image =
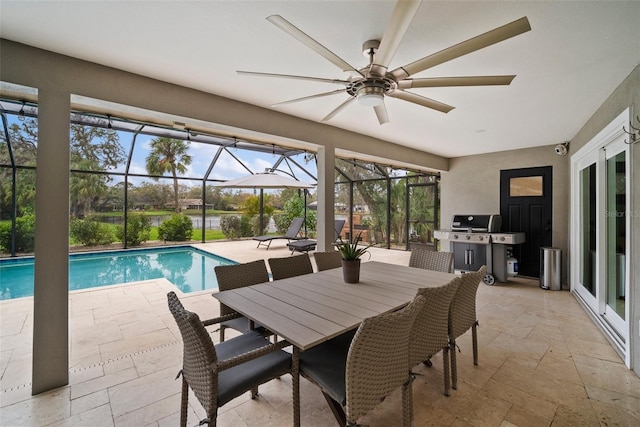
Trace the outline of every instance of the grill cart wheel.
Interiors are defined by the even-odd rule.
[[[487,285],[494,285],[495,281],[495,279],[493,275],[491,274],[485,274],[485,275],[483,278],[483,282]]]

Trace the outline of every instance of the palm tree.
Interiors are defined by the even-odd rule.
[[[177,176],[177,172],[186,173],[187,166],[191,164],[192,158],[188,153],[189,143],[186,141],[163,137],[159,137],[152,140],[150,144],[150,152],[146,159],[146,169],[149,174],[156,175],[161,175],[170,171],[173,178],[174,196],[174,205],[176,214],[180,212],[179,199],[179,189]],[[157,181],[159,178],[153,178]]]

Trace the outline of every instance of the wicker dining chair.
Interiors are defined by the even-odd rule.
[[[449,273],[453,273],[453,268],[454,254],[451,252],[432,251],[424,249],[416,248],[411,251],[409,263],[409,267],[413,267]]]
[[[467,273],[462,275],[460,285],[452,300],[449,315],[449,334],[451,365],[452,388],[457,389],[457,371],[456,348],[456,339],[462,335],[471,327],[472,333],[472,341],[474,365],[478,365],[478,355],[477,330],[478,322],[476,312],[476,297],[479,284],[482,280],[487,270],[486,266],[482,266],[477,272]]]
[[[241,264],[218,266],[214,267],[219,290],[224,291],[267,282],[269,281],[269,275],[264,260],[255,261]],[[243,333],[251,329],[251,322],[246,317],[242,316],[226,321],[220,323],[220,341],[225,342],[225,329],[230,328]],[[220,315],[223,316],[229,314],[236,312],[220,302]],[[266,332],[262,328],[261,332]]]
[[[185,309],[174,292],[167,294],[169,308],[179,328],[183,342],[183,366],[178,376],[182,375],[181,406],[180,426],[185,427],[187,422],[189,387],[205,410],[207,418],[199,423],[215,427],[217,420],[217,409],[247,391],[252,391],[252,398],[257,397],[258,386],[287,373],[291,373],[292,359],[290,354],[281,349],[290,343],[283,341],[272,344],[256,331],[250,331],[219,344],[214,345],[205,326],[213,325],[232,315],[223,316],[202,322],[198,315]]]
[[[316,263],[317,269],[318,271],[322,271],[330,269],[338,268],[342,266],[340,252],[333,250],[332,251],[322,252],[314,252],[313,256]]]
[[[270,258],[268,261],[270,267],[273,280],[277,280],[313,273],[313,268],[308,254],[304,254],[281,258]]]
[[[413,301],[401,310],[382,314],[363,320],[352,340],[345,340],[339,337],[300,353],[300,371],[302,375],[320,388],[324,396],[341,425],[353,426],[357,424],[357,420],[366,414],[397,388],[402,387],[403,426],[407,427],[411,425],[413,409],[411,387],[411,377],[408,367],[409,336],[416,317],[425,304],[425,297],[417,296]]]
[[[457,276],[446,285],[434,288],[423,288],[418,291],[418,295],[424,296],[426,300],[425,305],[418,315],[414,324],[409,342],[409,368],[411,369],[422,362],[431,367],[429,359],[438,352],[443,351],[444,395],[450,396],[449,342],[448,327],[449,322],[448,318],[451,301],[460,284],[461,279]]]

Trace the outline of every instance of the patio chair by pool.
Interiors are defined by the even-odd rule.
[[[352,341],[341,339],[331,340],[300,353],[300,371],[302,375],[320,388],[340,425],[349,426],[357,425],[357,420],[370,411],[396,389],[402,387],[402,425],[406,427],[411,425],[413,411],[410,373],[407,365],[410,333],[416,317],[425,304],[425,297],[417,296],[412,302],[400,310],[382,314],[363,320]]]
[[[426,303],[418,315],[414,324],[409,342],[409,370],[422,362],[426,361],[439,352],[443,351],[444,394],[449,397],[450,391],[449,346],[448,323],[449,310],[452,299],[460,284],[461,279],[457,276],[444,286],[433,288],[421,288],[417,294],[425,297]],[[427,364],[431,365],[430,360]]]
[[[287,231],[284,235],[268,235],[256,236],[252,239],[258,241],[258,248],[262,245],[266,245],[267,249],[268,250],[272,241],[279,239],[286,239],[290,242],[292,240],[298,240],[301,238],[298,235],[302,227],[304,222],[304,218],[296,217],[292,221]]]
[[[268,261],[270,267],[273,280],[283,279],[313,273],[313,268],[308,254],[300,254],[302,255],[280,258],[270,258]]]
[[[322,271],[335,268],[338,268],[342,266],[341,260],[342,260],[340,252],[334,250],[324,252],[314,252],[313,256],[317,267],[318,271]]]
[[[452,389],[457,389],[457,371],[456,348],[456,339],[462,335],[470,328],[472,329],[472,341],[474,365],[478,364],[477,328],[478,324],[476,313],[476,298],[478,286],[486,273],[486,266],[482,266],[477,272],[467,273],[462,275],[460,285],[452,300],[449,315],[449,333],[451,364]]]
[[[217,279],[219,291],[223,291],[235,289],[256,284],[268,282],[269,276],[264,259],[251,262],[231,265],[222,265],[214,267],[214,271]],[[220,342],[225,342],[225,329],[230,328],[243,333],[253,329],[248,318],[241,316],[220,323]],[[220,315],[222,316],[234,313],[236,312],[220,302]],[[264,328],[258,327],[256,327],[264,334]]]
[[[284,340],[273,345],[256,331],[251,331],[214,346],[206,327],[218,323],[227,316],[201,321],[198,315],[185,309],[174,292],[167,294],[169,308],[179,328],[183,342],[183,366],[178,375],[182,377],[182,393],[180,426],[185,427],[187,422],[189,387],[205,410],[207,419],[201,421],[200,425],[205,423],[215,427],[217,419],[217,409],[247,391],[252,391],[252,399],[257,396],[258,386],[280,376],[291,372],[292,359],[290,354],[281,349],[290,344]]]

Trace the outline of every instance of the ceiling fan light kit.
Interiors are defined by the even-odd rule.
[[[509,85],[515,76],[514,75],[411,78],[415,74],[449,61],[508,39],[531,30],[528,19],[524,17],[512,22],[395,69],[388,71],[389,65],[421,3],[421,0],[398,0],[381,40],[366,40],[362,47],[364,56],[369,57],[369,64],[361,69],[356,69],[334,53],[279,15],[272,15],[266,18],[270,22],[335,65],[342,71],[353,74],[348,80],[256,72],[238,71],[240,75],[286,78],[344,85],[344,89],[336,90],[277,103],[275,106],[342,93],[350,97],[321,120],[330,120],[356,98],[361,106],[373,107],[380,124],[388,123],[389,119],[384,102],[386,96],[398,99],[445,113],[451,111],[454,107],[406,90],[416,88]]]
[[[356,96],[358,101],[362,105],[372,107],[378,106],[384,103],[384,89],[379,86],[363,86],[358,92]]]

